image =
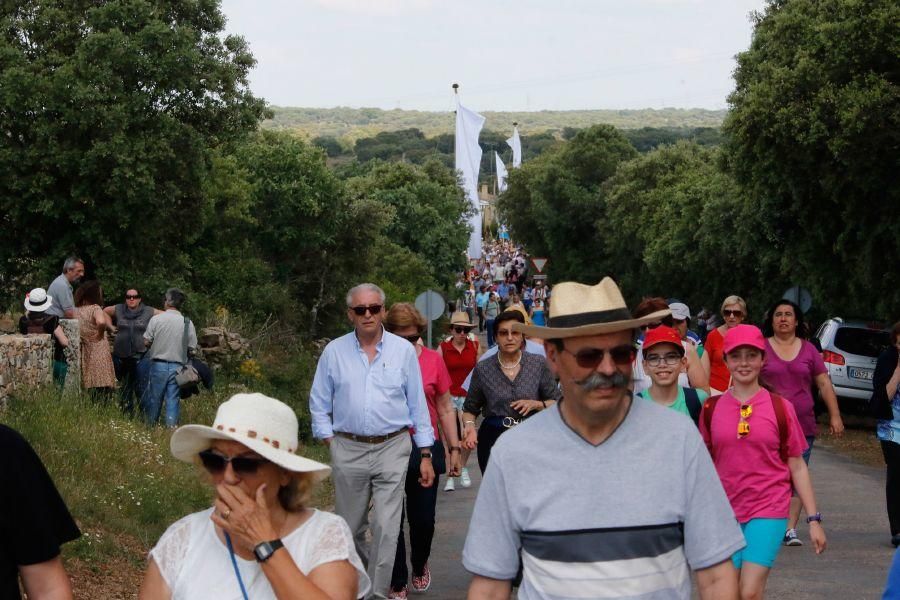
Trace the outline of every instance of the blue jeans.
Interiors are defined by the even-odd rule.
[[[181,366],[181,363],[158,361],[151,361],[150,365],[148,385],[141,399],[141,405],[146,422],[150,425],[154,425],[158,422],[163,403],[165,403],[165,424],[168,428],[177,426],[179,415],[180,392],[175,380],[175,374]]]
[[[485,326],[487,333],[487,340],[488,348],[493,347],[495,344],[493,329],[495,319],[491,318],[486,320]]]

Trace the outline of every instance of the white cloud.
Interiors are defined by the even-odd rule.
[[[403,14],[430,9],[437,4],[436,0],[310,0],[315,4],[330,10],[358,15],[364,15],[386,16]]]

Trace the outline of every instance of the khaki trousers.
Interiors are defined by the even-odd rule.
[[[335,512],[346,520],[354,537],[356,549],[367,569],[373,587],[366,599],[385,599],[388,595],[402,514],[405,481],[412,444],[409,434],[402,434],[380,444],[369,444],[335,436],[330,446],[332,474],[335,490]],[[371,546],[366,542],[366,532],[369,527],[368,512],[371,500],[373,514]]]

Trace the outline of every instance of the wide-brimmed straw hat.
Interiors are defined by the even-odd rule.
[[[660,310],[639,318],[633,318],[617,285],[610,277],[605,277],[601,282],[593,286],[572,282],[563,282],[554,286],[546,327],[525,325],[513,322],[513,330],[522,332],[526,335],[543,339],[557,339],[610,333],[634,329],[642,325],[656,322],[672,313],[669,309]]]
[[[33,312],[45,312],[52,304],[52,297],[49,296],[44,288],[33,288],[26,297],[24,304],[26,311]]]
[[[475,327],[471,322],[467,313],[465,312],[455,312],[451,315],[450,324],[451,327],[457,326],[470,328],[470,329]]]
[[[292,472],[311,473],[316,481],[323,479],[332,471],[328,465],[297,455],[299,445],[297,417],[293,409],[279,401],[259,393],[239,393],[220,405],[212,426],[192,424],[179,427],[171,437],[170,446],[173,457],[186,462],[194,462],[199,452],[209,449],[213,440],[230,440],[238,442],[268,460]]]

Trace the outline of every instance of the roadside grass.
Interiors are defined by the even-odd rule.
[[[92,587],[96,582],[78,581],[80,572],[83,577],[105,576],[111,565],[125,570],[122,594],[134,596],[148,552],[168,526],[185,515],[209,507],[213,496],[206,475],[199,467],[176,460],[169,452],[170,429],[147,426],[138,419],[124,416],[114,403],[104,404],[93,401],[85,394],[61,394],[54,388],[32,389],[12,399],[6,411],[0,411],[0,421],[20,432],[30,442],[47,468],[83,533],[80,539],[64,546],[63,555],[77,587]],[[306,395],[311,377],[308,356],[293,356],[282,363],[274,377],[279,386],[265,376],[217,382],[216,388],[181,402],[181,423],[212,424],[217,406],[238,391],[262,391],[290,404],[299,415],[302,455],[329,463],[328,449],[316,442],[311,443]],[[333,504],[333,488],[329,480],[317,489],[313,504],[329,510]],[[76,597],[119,597],[101,586],[98,596],[87,590]],[[123,579],[123,573],[108,576]]]

